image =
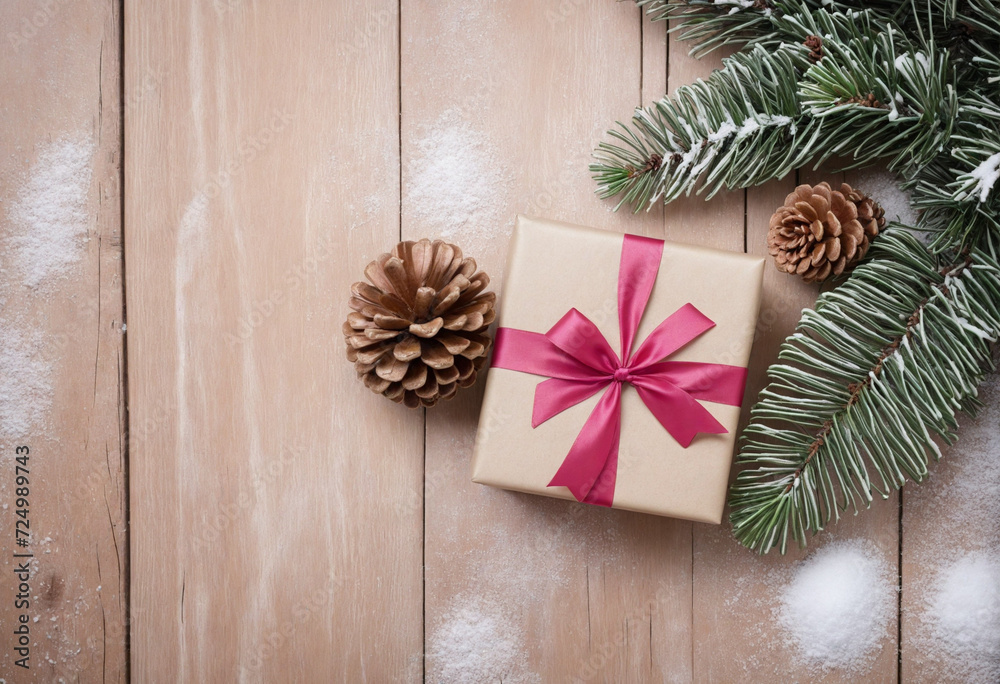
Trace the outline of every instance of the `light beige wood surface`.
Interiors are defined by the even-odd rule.
[[[78,254],[42,281],[0,255],[0,374],[16,362],[46,382],[15,385],[0,375],[0,402],[17,386],[35,405],[24,435],[0,432],[0,527],[13,528],[12,444],[32,447],[32,525],[37,561],[31,674],[14,673],[7,637],[0,641],[0,681],[296,681],[897,682],[961,681],[961,664],[927,656],[926,601],[943,559],[927,539],[944,538],[971,553],[997,541],[988,535],[990,507],[953,516],[968,471],[953,448],[927,488],[882,502],[830,529],[809,550],[840,539],[864,539],[902,580],[902,630],[892,621],[869,671],[816,673],[800,663],[774,617],[775,604],[803,551],[761,558],[740,547],[728,529],[489,489],[469,482],[469,460],[479,417],[482,384],[432,411],[411,411],[366,391],[345,359],[341,334],[350,285],[368,262],[402,238],[445,237],[479,261],[501,293],[507,239],[517,212],[764,256],[768,217],[797,182],[790,178],[713,199],[690,198],[634,216],[596,198],[587,165],[611,123],[719,65],[717,54],[700,61],[629,2],[577,0],[305,2],[134,2],[91,0],[79,3],[3,3],[0,84],[6,97],[0,130],[0,244],[8,248],[23,234],[34,181],[60,150],[82,165],[62,189],[82,196]],[[818,291],[767,266],[743,422],[779,346]],[[988,450],[995,409],[973,424],[972,449]],[[0,594],[0,625],[14,620],[9,580]],[[123,273],[127,278],[128,381],[123,353]],[[839,179],[836,174],[802,170],[802,182]],[[2,570],[11,578],[10,542],[4,537]],[[508,419],[502,414],[481,417],[487,429]]]
[[[798,549],[793,543],[786,557],[773,552],[763,558],[737,544],[728,527],[695,526],[694,584],[695,607],[693,629],[695,645],[696,681],[801,681],[858,682],[859,673],[834,670],[822,672],[803,664],[793,645],[777,624],[774,611],[780,603],[782,587],[789,581],[794,564],[816,548],[836,540],[869,540],[874,554],[895,574],[898,562],[898,514],[895,496],[887,502],[879,501],[855,518],[849,513],[820,536],[811,539],[808,549]],[[765,271],[764,292],[754,345],[744,409],[744,425],[758,392],[765,386],[767,365],[776,359],[779,346],[795,328],[803,308],[814,304],[819,288],[783,274],[769,263]],[[767,256],[766,240],[770,216],[795,186],[797,179],[789,177],[746,191],[746,246],[749,253]],[[863,676],[866,682],[894,682],[897,677],[897,622],[889,622],[880,649]],[[839,185],[844,174],[806,169],[797,174],[799,182],[815,184],[824,181]]]
[[[130,407],[133,424],[143,425],[167,402],[165,425],[131,450],[132,590],[132,668],[135,681],[371,681],[412,680],[410,657],[421,652],[422,418],[364,390],[343,356],[341,337],[350,283],[399,236],[398,24],[397,3],[134,2],[125,8],[126,92],[136,91],[143,73],[164,74],[158,86],[126,116],[125,220],[130,318]]]
[[[477,390],[427,414],[425,639],[428,681],[556,681],[570,679],[685,681],[690,674],[690,539],[685,523],[490,489],[469,481],[469,463],[481,398]],[[453,2],[404,2],[402,68],[403,236],[410,239],[428,235],[452,238],[494,276],[494,287],[500,288],[507,240],[516,213],[532,214],[608,228],[662,234],[659,211],[638,217],[612,213],[594,195],[587,168],[592,150],[614,118],[629,117],[642,96],[640,17],[635,7],[624,3],[587,3],[563,14],[558,3],[516,2],[476,10],[467,3]],[[420,174],[439,169],[436,159],[449,155],[470,165],[445,197],[472,196],[468,220],[438,220],[424,209],[443,201],[420,193],[429,189]],[[429,149],[428,140],[448,141],[452,150]],[[463,673],[457,666],[479,660]],[[498,426],[506,417],[487,417]]]
[[[9,682],[126,681],[127,555],[125,457],[126,448],[120,188],[121,169],[119,3],[112,0],[91,0],[69,3],[8,2],[0,4],[0,95],[0,329],[0,613],[0,678]],[[28,615],[30,650],[27,670],[16,665],[14,634],[22,615]],[[28,547],[14,546],[19,496],[27,492]],[[30,563],[28,607],[15,607],[16,568]],[[15,447],[29,447],[27,483],[16,483]],[[33,553],[32,559],[14,558],[14,553]]]

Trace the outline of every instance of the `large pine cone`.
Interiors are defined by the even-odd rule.
[[[833,191],[828,183],[824,182],[816,186],[801,185],[786,197],[784,205],[775,212],[770,221],[768,237],[769,250],[780,270],[801,275],[807,282],[822,281],[832,274],[837,275],[854,266],[866,253],[871,241],[885,225],[884,212],[878,203],[845,183],[838,191]]]
[[[432,406],[440,399],[452,398],[458,388],[472,385],[485,361],[491,341],[485,332],[495,317],[495,293],[482,291],[490,284],[488,274],[476,271],[476,261],[465,257],[459,247],[444,242],[424,240],[402,242],[367,266],[364,272],[370,283],[354,282],[349,307],[353,309],[343,327],[347,345],[347,356],[368,388],[408,407]]]

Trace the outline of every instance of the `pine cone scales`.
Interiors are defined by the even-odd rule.
[[[352,285],[351,312],[343,327],[347,345],[347,359],[354,363],[359,376],[370,390],[410,407],[433,406],[438,400],[452,398],[459,387],[471,386],[484,363],[491,341],[485,332],[495,317],[495,293],[482,291],[490,284],[488,274],[476,271],[476,261],[465,257],[457,246],[443,242],[425,240],[401,242],[367,266],[365,274],[370,283],[357,282]]]
[[[885,224],[884,211],[875,201],[844,183],[838,192],[833,190],[827,182],[815,186],[801,185],[786,197],[785,204],[776,211],[770,220],[768,238],[769,251],[780,270],[801,275],[806,282],[821,281],[832,275],[838,275],[855,265],[866,253],[871,241]]]

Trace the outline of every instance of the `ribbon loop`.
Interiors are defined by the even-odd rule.
[[[660,323],[632,356],[632,345],[655,282],[663,250],[663,241],[625,234],[619,271],[618,298],[621,355],[617,355],[595,324],[573,307],[545,334],[507,328],[498,328],[494,345],[493,366],[548,377],[536,387],[532,418],[533,427],[605,390],[548,486],[566,486],[577,500],[610,507],[613,501],[621,430],[621,393],[624,382],[634,386],[643,402],[664,428],[686,449],[697,433],[723,433],[728,432],[698,400],[740,406],[747,375],[745,368],[719,364],[663,360],[716,325],[689,302]]]

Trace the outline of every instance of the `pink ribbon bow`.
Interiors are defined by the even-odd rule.
[[[747,368],[718,364],[663,360],[716,324],[689,303],[684,305],[657,326],[633,355],[629,353],[658,272],[664,243],[660,240],[625,234],[621,257],[618,287],[618,306],[622,353],[620,359],[595,324],[573,307],[545,334],[503,327],[497,329],[492,366],[549,377],[536,386],[531,426],[535,426],[607,388],[548,486],[567,486],[578,501],[611,507],[616,479],[621,425],[621,384],[630,383],[659,422],[686,449],[698,432],[723,433],[728,432],[697,400],[740,406],[747,376]]]

